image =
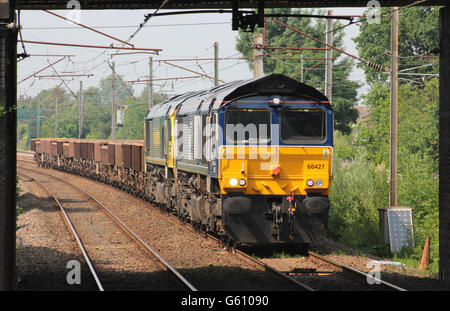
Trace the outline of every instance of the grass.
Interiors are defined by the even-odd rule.
[[[275,252],[272,254],[272,258],[283,258],[281,259],[288,258],[301,258],[305,257],[305,255],[299,254],[295,254],[285,253],[283,250],[281,253],[277,252]]]
[[[388,173],[385,165],[375,165],[371,160],[364,147],[358,146],[347,147],[352,144],[350,136],[344,136],[337,134],[335,142],[336,146],[333,167],[333,180],[331,185],[330,194],[331,205],[329,219],[328,238],[357,250],[373,254],[396,261],[399,261],[413,267],[418,267],[426,238],[431,236],[430,251],[430,262],[429,271],[434,274],[438,274],[439,250],[438,205],[438,182],[435,163],[430,159],[426,159],[414,154],[407,154],[399,157],[398,206],[406,206],[411,207],[413,211],[414,247],[403,251],[398,254],[392,254],[388,248],[380,247],[378,209],[388,207],[389,190]]]

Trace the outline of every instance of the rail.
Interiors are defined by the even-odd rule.
[[[76,189],[80,192],[91,198],[98,205],[99,205],[106,214],[131,238],[146,252],[150,254],[155,258],[162,268],[170,272],[183,286],[189,290],[194,291],[198,290],[185,278],[161,256],[153,249],[141,238],[118,217],[109,209],[92,195],[74,184],[57,176],[28,168],[21,167],[21,169],[29,170],[34,172],[34,173],[46,175],[65,183]],[[56,197],[52,196],[57,200]],[[59,207],[63,210],[61,206]]]
[[[90,258],[89,257],[83,244],[75,228],[68,215],[64,209],[60,202],[56,197],[49,189],[36,179],[21,172],[18,172],[17,174],[34,182],[40,186],[42,190],[55,201],[58,206],[61,213],[68,227],[72,233],[75,238],[81,252],[89,268],[91,274],[94,279],[99,291],[104,291],[103,285],[102,285],[100,280]]]
[[[308,255],[317,260],[324,262],[328,264],[339,268],[343,271],[355,276],[358,278],[366,280],[372,280],[375,284],[379,284],[389,289],[397,291],[408,291],[405,289],[390,283],[382,280],[371,275],[361,271],[349,266],[343,264],[326,257],[310,251],[309,250]]]

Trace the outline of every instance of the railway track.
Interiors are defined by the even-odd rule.
[[[99,291],[104,291],[103,286],[99,278],[96,270],[93,264],[86,251],[86,249],[79,236],[68,215],[64,209],[59,199],[54,196],[49,190],[49,189],[40,182],[34,178],[28,175],[21,172],[17,172],[20,177],[28,179],[30,181],[34,182],[39,185],[42,190],[51,198],[53,199],[58,206],[66,225],[74,237],[81,252],[89,269],[91,275]]]
[[[381,278],[381,270],[380,274],[374,273],[367,273],[324,256],[311,251],[305,253],[301,253],[302,257],[273,258],[270,254],[267,258],[267,250],[263,250],[266,255],[257,252],[258,259],[244,252],[244,255],[256,260],[257,264],[261,264],[302,284],[309,291],[401,291],[407,291],[406,289],[386,281]]]
[[[235,248],[232,247],[228,248],[230,253],[244,261],[271,275],[275,278],[286,284],[286,285],[290,290],[313,291],[311,287],[306,285],[299,281],[292,278],[269,266],[262,261]],[[171,219],[175,220],[177,222],[181,223],[192,231],[198,234],[198,229],[187,223],[182,222],[179,218],[174,215],[170,214],[146,201],[111,185],[105,184],[95,180],[89,179],[92,182],[120,191],[127,196],[128,196],[140,201],[147,206],[158,211],[159,212],[164,214]],[[203,236],[209,239],[211,239],[222,245],[222,243],[219,238],[213,235],[203,232]],[[29,157],[21,157],[23,156],[17,158],[19,162],[24,162],[30,164],[37,164],[33,161],[30,161]],[[47,173],[47,174],[59,179],[59,177]]]
[[[362,289],[366,288],[369,290],[379,290],[402,291],[407,291],[405,289],[383,280],[379,278],[374,275],[366,273],[354,268],[331,259],[311,251],[309,251],[308,256],[314,261],[325,264],[342,271],[345,277],[350,277],[355,283],[356,288]],[[361,283],[361,286],[357,285]]]
[[[117,249],[116,255],[120,255],[122,246],[129,249],[129,241],[133,241],[146,254],[150,256],[157,264],[162,269],[168,273],[177,283],[180,290],[198,291],[188,280],[175,269],[162,257],[155,251],[120,219],[103,204],[90,194],[79,187],[66,180],[50,174],[28,168],[18,167],[18,175],[34,181],[51,197],[53,198],[59,207],[65,221],[70,230],[74,236],[92,275],[99,290],[103,291],[104,287],[86,249],[90,248],[93,254],[92,247],[86,247],[84,241],[89,241],[89,245],[96,245],[100,240],[112,242],[120,245]],[[107,230],[100,231],[101,239],[96,238],[92,239],[92,234],[89,234],[85,231],[82,239],[75,228],[83,226],[82,223],[88,222],[92,225],[93,218],[96,218],[95,222],[104,225],[108,223],[104,218],[106,215],[116,228],[120,227],[122,235],[127,235],[120,237],[114,229],[109,229],[116,233],[114,237],[108,237],[103,234]],[[82,195],[65,197],[62,191],[58,194],[52,193],[44,183],[49,183],[49,180],[39,181],[34,174],[43,175],[53,180],[52,184],[57,183],[62,183]],[[78,217],[83,208],[80,206],[87,202],[87,212],[92,214],[86,218]],[[98,253],[93,255],[98,258],[103,258]],[[102,252],[105,247],[96,248]],[[173,282],[169,282],[171,289],[174,285]],[[78,215],[68,216],[73,213]],[[101,212],[103,216],[97,215]],[[73,221],[74,217],[77,220]],[[74,224],[75,221],[78,225]]]
[[[321,283],[321,276],[326,276],[330,274],[325,272],[325,275],[319,275],[322,273],[312,272],[312,270],[317,271],[322,268],[311,269],[301,272],[283,271],[271,266],[263,261],[231,246],[229,250],[234,254],[240,258],[255,265],[260,269],[274,275],[288,284],[297,290],[307,291],[322,290],[346,290],[346,286],[338,287],[332,285],[327,288],[327,285],[315,285]],[[404,289],[379,279],[374,279],[368,274],[337,262],[333,260],[309,251],[308,256],[312,261],[332,268],[335,275],[339,274],[339,278],[345,278],[348,280],[343,283],[351,283],[353,287],[357,289],[378,290],[389,290],[404,291]],[[115,187],[90,179],[93,182],[122,191],[126,195],[135,198],[150,207],[162,212],[165,212],[161,208],[156,207],[148,202],[129,193]],[[220,242],[219,237],[202,232],[203,236]],[[28,157],[20,157],[19,160],[24,162],[36,164],[30,160]],[[169,217],[179,222],[183,222],[179,218],[173,215],[164,213]],[[199,229],[192,226],[187,227],[198,233]],[[375,285],[369,286],[367,280],[372,279]]]

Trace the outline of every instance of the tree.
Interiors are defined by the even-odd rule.
[[[350,125],[355,122],[358,116],[358,112],[352,108],[356,102],[359,83],[348,79],[354,63],[348,58],[341,58],[337,60],[341,54],[333,49],[333,56],[335,60],[333,74],[333,95],[332,104],[335,111],[335,128],[344,133],[349,133],[351,129]],[[283,26],[268,20],[266,24],[266,46],[283,47],[324,48],[324,45],[299,34]],[[301,65],[299,51],[291,51],[284,54],[274,54],[264,57],[264,70],[265,74],[280,73],[300,80]],[[304,50],[304,79],[305,83],[320,90],[324,91],[324,65],[312,67],[319,62],[324,61],[310,58],[325,58],[325,50]],[[325,42],[326,19],[313,20],[306,17],[277,17],[276,19]],[[248,60],[250,68],[253,69],[252,54],[253,34],[240,31],[236,47]],[[286,13],[312,14],[314,10],[270,9],[266,13]],[[333,45],[343,49],[343,30],[336,30],[334,34]],[[334,30],[342,25],[337,20],[333,25]],[[264,53],[270,53],[274,50],[266,49]],[[263,29],[257,29],[256,33],[262,33]],[[297,58],[291,61],[287,58]],[[318,13],[325,13],[323,10]]]
[[[433,64],[433,59],[418,56],[432,56],[439,48],[439,7],[414,6],[415,7],[401,9],[399,13],[399,70],[406,69],[429,64]],[[360,24],[360,34],[354,40],[360,57],[367,60],[370,60],[382,66],[390,68],[390,58],[391,42],[390,29],[391,25],[390,16],[390,8],[382,8],[381,12],[385,17],[381,17],[381,24],[369,23],[364,19]],[[389,75],[363,64],[358,64],[365,71],[366,81],[370,84],[377,82],[385,83],[388,79]],[[433,65],[420,68],[409,72],[418,73],[438,73],[439,69],[438,65]],[[424,78],[417,79],[408,77],[409,80],[413,79],[419,82]]]
[[[78,137],[78,125],[73,118],[78,115],[78,112],[75,99],[61,87],[57,87],[52,89],[44,90],[40,91],[40,104],[43,111],[44,122],[42,124],[40,137],[56,137],[56,110],[58,110],[58,136],[61,137],[72,137],[70,138]],[[38,99],[37,96],[32,99],[33,103],[37,104]]]
[[[432,245],[432,256],[436,264],[438,256],[438,244],[439,234],[438,225],[439,179],[438,161],[439,117],[439,79],[432,79],[426,81],[424,87],[412,87],[407,84],[400,84],[399,89],[398,153],[398,206],[408,206],[413,208],[415,243],[415,256],[419,258],[426,237],[431,237]],[[389,125],[390,101],[390,91],[387,85],[375,82],[363,102],[372,108],[368,120],[359,124],[357,143],[359,147],[365,149],[365,160],[376,165],[379,170],[384,173],[384,180],[387,180],[388,174],[390,142]],[[380,190],[375,197],[385,200],[386,207],[388,195]],[[339,171],[334,176],[339,176]]]
[[[112,97],[111,76],[101,79],[98,87],[90,87],[84,91],[83,97],[83,130],[81,138],[92,139],[106,139],[110,137],[111,133],[111,105]],[[45,118],[41,130],[41,137],[55,137],[56,132],[55,125],[56,114],[55,97],[58,98],[58,137],[78,138],[79,114],[79,102],[67,93],[61,88],[55,89],[45,90],[41,91],[41,104],[45,111]],[[116,102],[118,106],[127,106],[123,127],[116,127],[116,135],[117,139],[143,139],[143,126],[145,117],[148,111],[148,87],[144,89],[139,97],[133,99],[129,94],[133,91],[131,85],[124,86],[117,78],[115,84]],[[162,94],[154,93],[154,103],[157,104],[168,98]],[[30,100],[37,103],[37,96]]]
[[[129,98],[127,104],[127,108],[124,119],[124,123],[123,127],[118,129],[117,138],[120,139],[144,139],[144,121],[148,111],[148,96],[149,92],[148,87],[145,87],[138,98]],[[157,93],[153,93],[153,98],[154,104],[158,104],[167,99],[164,95]]]
[[[400,85],[399,89],[398,152],[398,159],[406,158],[410,154],[414,154],[418,156],[422,159],[427,159],[437,165],[438,151],[438,140],[439,126],[438,122],[439,100],[439,84],[437,79],[433,79],[426,82],[425,87],[421,88],[413,88],[406,84]],[[371,113],[368,120],[359,124],[358,136],[357,143],[366,147],[371,159],[376,163],[389,163],[390,138],[389,127],[385,125],[390,123],[390,92],[388,86],[380,83],[376,82],[364,99],[364,104],[371,106]]]
[[[109,137],[111,130],[111,108],[109,102],[105,101],[102,101],[102,94],[100,88],[96,87],[90,87],[83,93],[83,127],[82,138],[93,139],[105,139]]]

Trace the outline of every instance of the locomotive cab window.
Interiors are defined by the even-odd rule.
[[[280,132],[281,140],[286,143],[302,143],[323,142],[326,138],[326,116],[325,111],[318,109],[289,109],[285,110],[282,110],[280,114]]]
[[[233,109],[227,109],[225,120],[226,143],[239,145],[244,144],[267,144],[270,140],[271,135],[270,131],[271,123],[271,115],[269,110],[263,109]]]

